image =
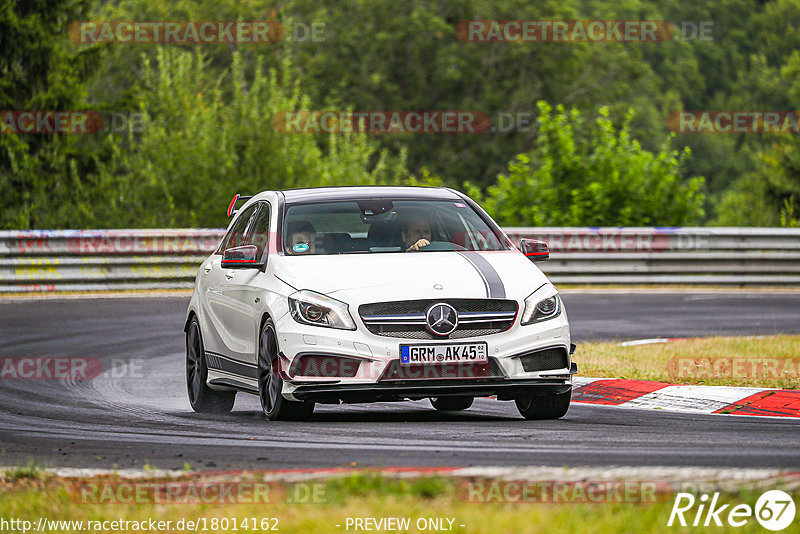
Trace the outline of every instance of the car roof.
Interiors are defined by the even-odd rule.
[[[455,191],[446,188],[432,187],[392,186],[341,186],[337,187],[327,187],[296,189],[282,190],[287,204],[302,203],[309,203],[350,200],[379,199],[391,198],[396,199],[420,199],[457,200],[461,198]]]

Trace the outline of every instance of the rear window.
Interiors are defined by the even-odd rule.
[[[482,251],[505,250],[500,238],[482,218],[467,203],[456,201],[432,200],[364,200],[290,205],[286,211],[283,228],[284,252],[289,255],[313,255],[477,250]]]

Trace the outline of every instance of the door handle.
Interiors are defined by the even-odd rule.
[[[205,273],[206,274],[210,273],[212,269],[212,266],[210,265],[207,266],[203,268],[205,269],[203,269]]]
[[[231,272],[227,272],[226,274],[225,272],[225,277],[228,281],[229,280],[233,279],[234,275],[235,274]]]

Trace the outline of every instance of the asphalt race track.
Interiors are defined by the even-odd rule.
[[[279,423],[263,420],[256,396],[239,394],[233,413],[223,416],[202,416],[191,412],[185,392],[183,322],[188,297],[155,297],[52,299],[0,299],[0,357],[54,356],[99,358],[110,372],[96,379],[71,381],[0,379],[0,465],[16,465],[34,459],[44,466],[120,468],[150,466],[168,469],[234,469],[356,466],[579,465],[682,465],[800,468],[800,420],[694,415],[574,404],[563,420],[538,422],[521,419],[512,403],[479,398],[469,411],[450,415],[435,412],[427,401],[343,406],[318,406],[312,423]],[[800,333],[800,293],[714,292],[567,292],[564,297],[575,340],[788,333]],[[575,357],[580,366],[580,347]]]

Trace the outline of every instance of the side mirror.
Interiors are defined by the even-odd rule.
[[[223,257],[221,261],[221,266],[227,268],[254,268],[259,267],[258,248],[254,245],[245,245],[226,249],[223,253]]]
[[[519,246],[520,251],[533,262],[546,261],[549,259],[549,249],[547,244],[543,241],[531,239],[520,239]]]

